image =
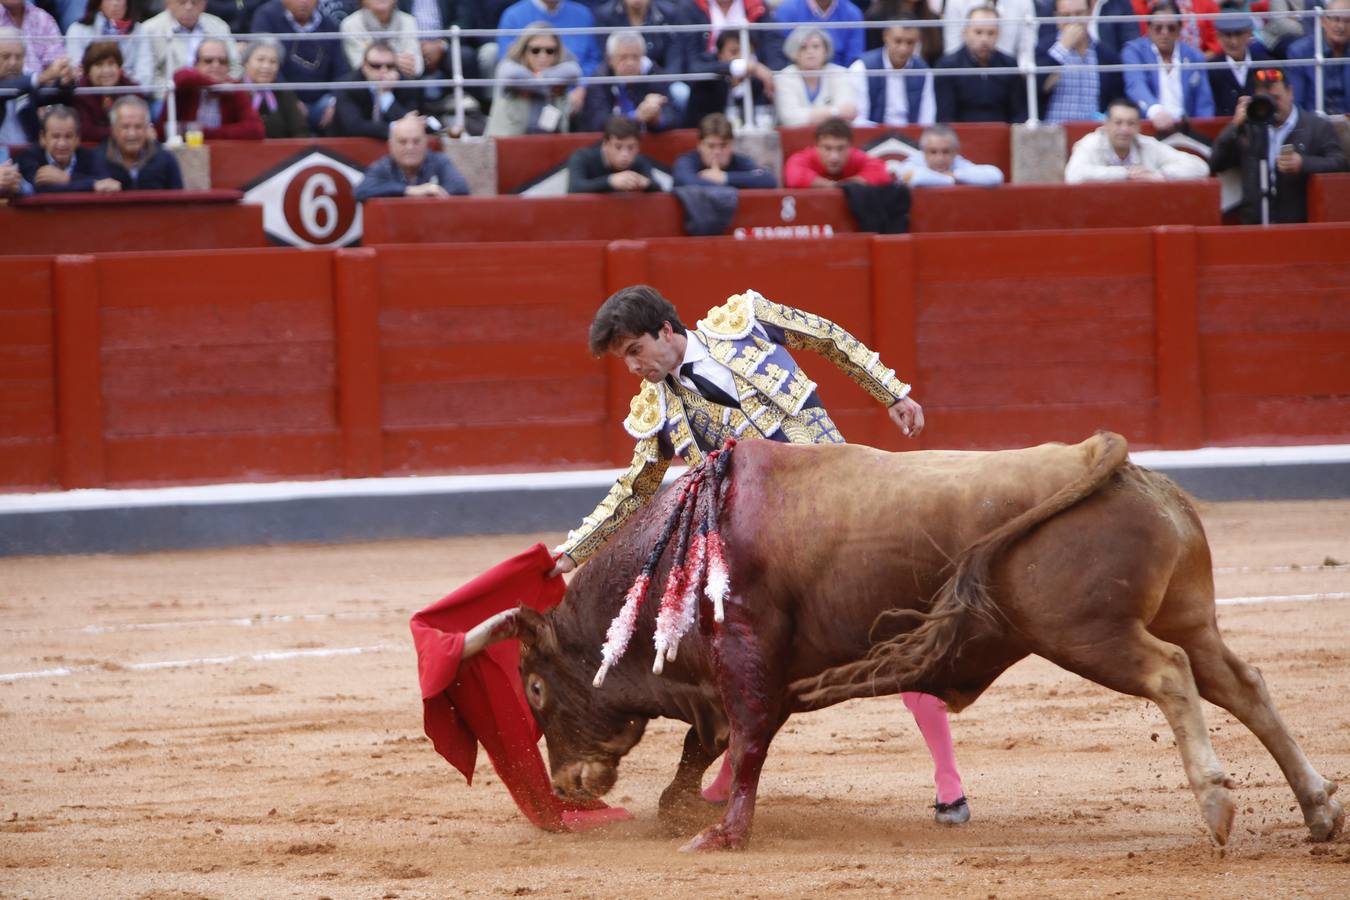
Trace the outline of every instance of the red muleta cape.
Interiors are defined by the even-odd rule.
[[[521,811],[535,825],[549,831],[581,831],[631,817],[628,811],[599,802],[572,802],[555,795],[537,743],[541,734],[526,702],[519,674],[519,646],[515,640],[499,641],[461,666],[466,632],[494,614],[523,604],[543,613],[562,601],[566,586],[562,576],[547,577],[555,562],[543,544],[497,565],[412,617],[410,624],[417,655],[424,710],[424,729],[437,751],[472,783],[479,742],[484,746],[492,764]]]

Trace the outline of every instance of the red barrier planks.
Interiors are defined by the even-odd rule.
[[[51,261],[41,257],[0,258],[0,350],[0,489],[22,489],[53,485],[58,479],[56,448],[56,411],[55,326]]]

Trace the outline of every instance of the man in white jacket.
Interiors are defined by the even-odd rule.
[[[1105,125],[1087,135],[1075,144],[1064,173],[1066,183],[1110,181],[1154,181],[1203,178],[1209,175],[1208,164],[1199,157],[1171,147],[1154,138],[1140,135],[1140,112],[1128,99],[1120,98],[1109,103]]]

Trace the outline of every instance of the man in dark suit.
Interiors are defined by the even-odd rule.
[[[111,177],[101,154],[96,149],[79,148],[79,117],[71,107],[56,105],[49,108],[44,115],[39,136],[39,147],[26,150],[16,160],[23,179],[32,185],[37,193],[52,192],[113,192],[121,190],[121,184]]]
[[[1254,88],[1254,76],[1261,62],[1272,58],[1261,42],[1253,39],[1254,23],[1249,15],[1243,13],[1221,17],[1214,22],[1223,52],[1214,54],[1208,58],[1210,62],[1227,61],[1226,67],[1207,70],[1215,105],[1215,116],[1232,116],[1235,112],[1239,96],[1252,96]]]
[[[964,47],[941,58],[935,67],[952,69],[985,68],[990,69],[989,74],[936,77],[937,122],[993,122],[1022,123],[1027,117],[1025,84],[1018,73],[1016,60],[996,49],[999,30],[998,14],[992,7],[979,7],[970,12],[963,34]]]
[[[371,87],[347,89],[339,92],[330,134],[334,136],[366,136],[384,141],[388,139],[392,124],[417,109],[416,99],[394,87],[400,78],[393,48],[385,41],[374,41],[366,48],[361,68],[342,76],[341,80],[371,82]],[[440,124],[431,119],[430,123],[437,128]]]
[[[0,93],[0,145],[30,144],[36,141],[39,129],[38,108],[52,103],[73,104],[73,90],[76,79],[75,71],[65,56],[48,65],[39,72],[25,74],[23,70],[26,48],[21,34],[14,28],[0,29],[0,89],[7,93]]]
[[[1274,117],[1263,127],[1249,121],[1248,110],[1253,98],[1244,96],[1238,100],[1234,117],[1217,138],[1211,151],[1210,166],[1214,174],[1240,165],[1242,171],[1243,197],[1241,220],[1243,224],[1262,224],[1262,168],[1273,171],[1268,211],[1270,223],[1294,223],[1307,221],[1306,187],[1308,175],[1344,171],[1349,167],[1333,126],[1317,115],[1299,111],[1294,102],[1294,94],[1280,69],[1264,69],[1255,73],[1255,97],[1267,97],[1275,105]],[[1266,144],[1267,152],[1262,154],[1258,146]]]

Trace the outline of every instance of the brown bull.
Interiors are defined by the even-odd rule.
[[[1287,776],[1314,840],[1326,840],[1342,828],[1344,816],[1332,783],[1315,772],[1274,709],[1260,675],[1226,648],[1217,629],[1210,554],[1200,521],[1188,498],[1170,480],[1127,463],[1125,440],[1105,432],[1076,446],[1050,445],[1015,451],[886,453],[857,445],[792,446],[761,440],[736,447],[720,518],[732,584],[723,622],[715,625],[707,602],[662,675],[652,674],[654,601],[644,609],[630,649],[598,689],[592,686],[607,628],[680,494],[673,490],[641,512],[572,580],[564,603],[545,617],[523,610],[495,630],[522,638],[521,669],[527,696],[546,735],[555,788],[566,796],[595,798],[614,786],[619,760],[638,743],[647,721],[660,715],[692,724],[676,778],[660,798],[663,819],[678,820],[696,806],[701,774],[729,742],[735,780],[722,820],[699,834],[686,849],[742,848],[748,843],[759,776],[769,744],[788,715],[859,697],[914,689],[938,695],[957,711],[971,704],[1003,671],[1031,653],[1113,690],[1150,699],[1161,708],[1174,734],[1188,780],[1213,839],[1225,844],[1234,818],[1231,784],[1208,739],[1200,697],[1227,709],[1259,737]]]

